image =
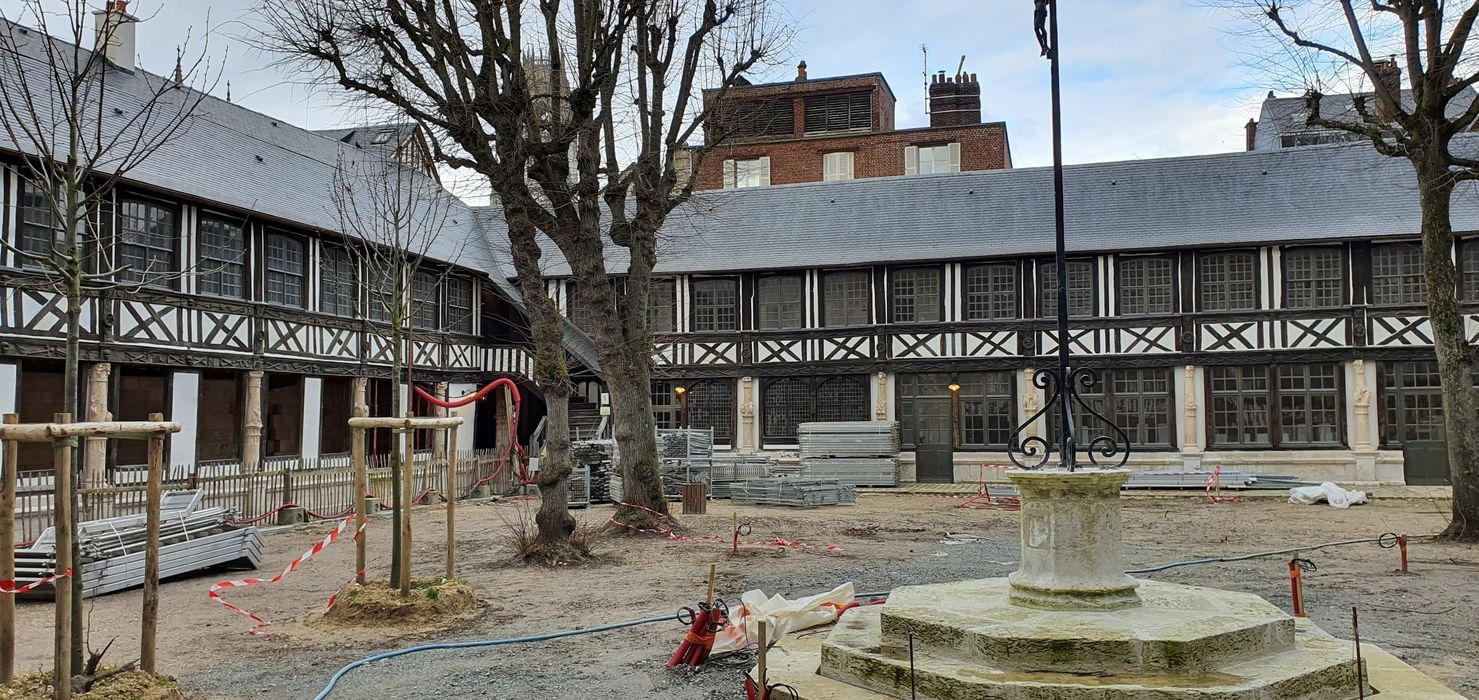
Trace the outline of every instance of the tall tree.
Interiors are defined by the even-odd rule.
[[[178,136],[199,106],[214,81],[203,51],[190,53],[188,32],[172,77],[165,78],[134,69],[134,56],[92,50],[94,46],[131,47],[132,18],[126,14],[126,2],[109,2],[96,27],[89,26],[90,7],[86,0],[19,0],[11,12],[0,9],[0,109],[0,149],[20,153],[24,217],[53,234],[48,238],[29,237],[16,244],[0,241],[22,266],[40,273],[35,283],[65,299],[66,331],[62,409],[79,420],[79,371],[85,307],[115,294],[152,286],[173,286],[189,266],[160,266],[146,251],[145,238],[175,236],[178,232],[121,227],[114,233],[112,201],[119,183]],[[72,669],[83,669],[83,587],[72,586]],[[73,574],[80,581],[83,563],[74,537]],[[56,495],[73,499],[76,520],[79,480],[73,478],[74,493]]]
[[[640,522],[664,510],[650,396],[652,338],[648,320],[649,293],[661,227],[672,210],[689,200],[706,147],[687,145],[702,130],[724,91],[775,54],[781,42],[768,0],[544,0],[537,2],[469,0],[266,0],[262,10],[268,47],[290,57],[313,74],[403,111],[438,135],[435,158],[450,167],[470,169],[488,179],[503,208],[515,270],[536,337],[553,333],[559,318],[539,276],[540,236],[548,239],[570,268],[611,396],[625,492],[624,518]],[[541,534],[572,531],[573,519],[545,504],[537,517]],[[564,410],[569,391],[548,386],[552,424]],[[569,468],[567,440],[545,464],[563,475]],[[565,366],[550,356],[549,370],[562,373]]]
[[[397,161],[393,156],[362,154],[357,160],[339,160],[329,194],[345,234],[344,259],[331,266],[326,259],[323,271],[335,285],[346,286],[357,294],[362,285],[367,291],[365,306],[356,309],[368,333],[379,339],[391,359],[391,387],[404,380],[406,392],[392,390],[392,415],[413,417],[411,393],[414,385],[415,330],[438,322],[437,290],[443,283],[449,268],[428,263],[429,255],[447,262],[456,262],[466,241],[442,236],[451,212],[452,197],[436,180]],[[392,470],[393,521],[390,584],[408,594],[410,579],[402,533],[409,532],[410,480],[414,435],[406,434],[398,468]],[[443,319],[447,326],[459,319]]]
[[[1422,259],[1427,286],[1427,302],[1441,384],[1453,497],[1452,520],[1444,535],[1456,539],[1479,540],[1479,411],[1473,383],[1473,350],[1467,339],[1459,303],[1450,210],[1455,190],[1462,183],[1479,179],[1479,157],[1474,140],[1455,144],[1456,137],[1474,130],[1479,107],[1473,87],[1479,82],[1479,58],[1469,54],[1468,43],[1474,36],[1479,4],[1471,0],[1374,0],[1358,4],[1351,0],[1254,0],[1228,3],[1246,11],[1283,51],[1271,52],[1271,67],[1297,74],[1307,90],[1307,125],[1343,131],[1367,142],[1381,155],[1408,160],[1414,170],[1421,210]],[[1329,86],[1354,87],[1368,84],[1371,95],[1354,94],[1351,110],[1336,114],[1324,110]],[[1401,90],[1401,73],[1405,72],[1411,92]]]

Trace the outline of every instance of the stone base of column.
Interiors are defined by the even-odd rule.
[[[1021,490],[1022,512],[1021,529],[1021,567],[1010,575],[1009,601],[1014,605],[1045,609],[1107,610],[1138,606],[1137,582],[1126,574],[1121,548],[1120,489],[1132,473],[1126,469],[1074,471],[1051,470],[1007,472],[1008,479]]]

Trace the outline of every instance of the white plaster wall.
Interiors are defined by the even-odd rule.
[[[169,420],[180,425],[181,431],[170,435],[169,460],[171,465],[193,465],[197,462],[196,451],[199,429],[200,374],[193,372],[174,372],[171,378],[171,399]]]
[[[0,415],[6,414],[17,413],[18,397],[18,366],[14,363],[0,363]]]
[[[303,381],[303,400],[301,440],[301,455],[305,460],[318,459],[321,455],[322,392],[323,380],[318,377],[306,377]]]
[[[447,410],[450,416],[462,417],[464,422],[458,429],[458,452],[471,449],[476,443],[476,424],[475,415],[481,402],[474,402],[466,406]],[[448,388],[448,398],[455,398],[465,396],[476,391],[481,386],[470,383],[449,383]],[[493,401],[497,394],[489,394],[488,402]],[[490,402],[486,410],[494,410]]]

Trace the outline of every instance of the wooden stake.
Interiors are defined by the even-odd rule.
[[[738,541],[739,531],[738,516],[737,511],[732,512],[732,531],[733,553],[737,555],[738,549]]]
[[[717,564],[711,562],[709,569],[707,590],[706,599],[706,603],[711,606],[713,605],[716,585],[716,578]]]
[[[400,516],[401,549],[399,558],[401,578],[399,582],[399,592],[401,597],[409,597],[411,582],[411,524],[412,500],[415,496],[413,482],[414,473],[415,433],[414,429],[406,429],[403,434],[404,448],[402,488],[402,505],[403,511]]]
[[[144,576],[140,668],[151,675],[156,672],[156,637],[159,606],[159,585],[161,513],[164,444],[163,435],[157,435],[148,441],[148,472],[146,514],[145,572]],[[163,421],[163,414],[150,414],[150,421]]]
[[[458,426],[453,426],[449,431],[446,453],[447,469],[446,519],[447,533],[446,578],[450,580],[455,578],[456,565],[455,544],[455,510],[458,492],[457,475],[457,462]]]
[[[369,488],[365,450],[365,429],[357,427],[352,427],[351,457],[356,493],[356,544],[355,581],[362,586],[366,581],[367,553],[367,533],[365,532],[368,504],[367,496]],[[353,410],[354,417],[365,417],[369,411],[365,405],[356,405]]]
[[[75,439],[58,439],[53,442],[54,456],[54,485],[55,573],[60,575],[72,568],[72,548],[73,534],[71,523],[73,506],[72,491],[72,458]],[[71,696],[71,679],[72,607],[70,603],[74,578],[68,574],[54,581],[55,638],[54,651],[54,700],[69,700]],[[53,416],[56,423],[70,423],[70,413],[58,413]]]
[[[1357,608],[1352,606],[1352,626],[1355,650],[1355,664],[1358,687],[1358,696],[1360,700],[1365,700],[1365,684],[1360,637],[1359,633],[1358,616]]]
[[[15,529],[14,525],[18,462],[18,442],[5,440],[3,447],[3,483],[0,487],[0,580],[13,581],[15,577],[14,555]],[[13,681],[15,656],[15,599],[13,595],[0,594],[0,685]],[[5,413],[2,424],[13,425],[18,423],[18,415]]]
[[[758,622],[758,650],[756,670],[759,700],[768,700],[767,659],[767,633],[768,623],[762,620]]]

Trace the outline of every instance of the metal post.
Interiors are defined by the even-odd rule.
[[[1053,161],[1055,236],[1055,259],[1057,290],[1057,325],[1058,385],[1063,395],[1059,402],[1060,424],[1059,448],[1061,468],[1072,471],[1076,469],[1075,429],[1069,392],[1073,389],[1070,362],[1069,316],[1067,287],[1068,283],[1064,214],[1064,193],[1062,159],[1060,77],[1056,1],[1048,0],[1048,57],[1050,64],[1051,122]]]
[[[8,439],[4,444],[3,485],[0,489],[0,581],[13,583],[15,576],[14,557],[15,525],[14,521],[18,474],[18,441]],[[13,595],[0,594],[0,684],[7,684],[13,680],[15,659],[15,600]],[[4,414],[3,423],[12,426],[19,421],[15,414]]]
[[[367,494],[369,489],[365,449],[365,429],[352,427],[351,459],[354,472],[356,514],[356,582],[362,586],[366,581],[367,549],[365,526],[367,521]],[[354,417],[365,417],[368,413],[367,407],[358,403],[353,410]]]
[[[53,440],[54,460],[54,494],[55,562],[54,573],[60,576],[53,583],[55,605],[54,700],[68,700],[71,696],[71,677],[72,607],[70,603],[74,579],[71,575],[73,535],[71,524],[73,505],[72,496],[72,448],[76,443],[76,437]],[[71,422],[71,413],[56,413],[53,422],[65,424]]]
[[[447,540],[446,571],[446,576],[449,580],[455,578],[456,565],[455,544],[455,511],[458,494],[457,465],[458,427],[454,425],[448,432],[446,451],[447,476],[446,513]]]
[[[140,668],[145,672],[152,674],[156,672],[156,637],[159,603],[159,594],[162,481],[164,442],[163,436],[156,434],[148,438],[148,478],[147,489],[145,567],[143,597]],[[149,421],[160,422],[165,418],[160,412],[149,415]]]

